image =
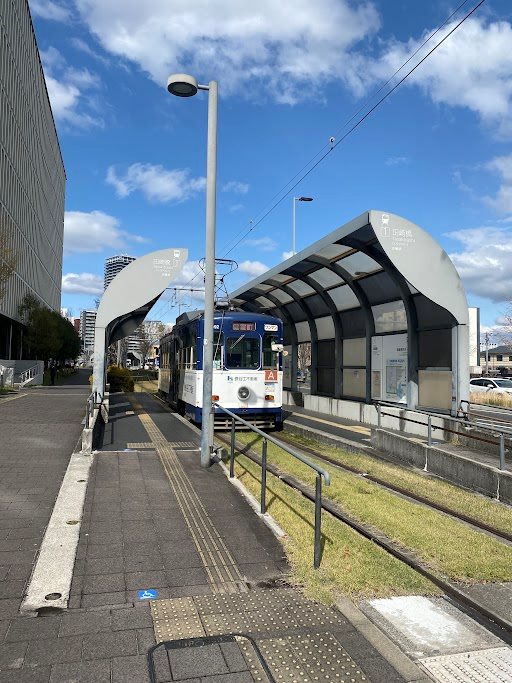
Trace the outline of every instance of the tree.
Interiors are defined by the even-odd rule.
[[[18,258],[17,252],[12,247],[7,228],[3,225],[0,225],[0,302],[2,301],[6,293],[8,281],[16,269]]]
[[[26,295],[18,310],[26,328],[25,335],[25,343],[28,348],[28,356],[47,362],[51,359],[62,361],[76,358],[80,349],[80,342],[78,334],[71,323],[58,313],[46,307],[33,295]]]
[[[138,349],[142,356],[142,365],[144,366],[150,353],[151,349],[155,344],[165,333],[166,329],[164,324],[159,321],[146,321],[137,329],[136,333],[139,338]]]
[[[298,345],[298,368],[304,371],[308,369],[311,364],[311,342],[305,342]]]

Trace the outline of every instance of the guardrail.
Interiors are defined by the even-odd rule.
[[[432,446],[432,431],[438,430],[482,442],[498,446],[499,448],[499,470],[506,470],[505,455],[505,436],[512,437],[512,429],[501,429],[487,427],[485,424],[471,421],[467,413],[465,418],[454,418],[448,415],[440,413],[433,413],[419,408],[411,409],[396,403],[377,401],[372,401],[377,410],[378,418],[377,420],[378,428],[381,428],[381,420],[382,416],[391,417],[400,420],[428,427],[427,428],[427,440],[428,446]],[[498,442],[475,435],[468,432],[463,433],[459,430],[454,430],[444,426],[440,427],[432,424],[432,418],[440,419],[463,426],[465,430],[470,429],[478,429],[482,432],[487,429],[489,435],[499,438]],[[427,422],[423,422],[402,416],[389,413],[382,412],[382,406],[387,407],[391,407],[422,414],[427,416]]]
[[[95,406],[98,404],[97,397],[97,392],[95,391],[88,396],[86,404],[85,427],[87,429],[89,428],[90,424],[91,415],[93,415]]]
[[[320,566],[321,556],[321,521],[322,499],[322,476],[326,485],[330,485],[330,476],[327,471],[276,438],[256,427],[216,402],[212,402],[214,406],[229,416],[231,421],[230,462],[229,477],[234,478],[235,452],[235,421],[242,424],[263,438],[261,461],[260,465],[262,469],[261,484],[260,509],[261,514],[266,514],[267,446],[267,442],[269,441],[314,470],[316,474],[315,491],[315,515],[314,538],[314,568],[316,569]]]
[[[20,387],[23,387],[27,383],[36,377],[39,373],[39,366],[35,365],[20,373]]]

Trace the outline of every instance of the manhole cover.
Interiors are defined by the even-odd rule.
[[[512,649],[508,647],[502,647],[472,652],[428,658],[419,660],[424,667],[440,683],[473,683],[480,681],[487,683],[510,683],[512,679]]]

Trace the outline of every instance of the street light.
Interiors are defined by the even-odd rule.
[[[203,349],[203,383],[201,449],[201,466],[206,467],[210,466],[213,444],[212,387],[213,379],[214,298],[215,294],[215,242],[216,220],[216,168],[217,146],[217,81],[210,81],[208,85],[200,85],[194,77],[186,74],[173,74],[168,78],[167,89],[171,94],[181,97],[192,97],[200,90],[208,91],[207,171],[206,202],[206,241],[205,264],[205,295]]]
[[[312,197],[299,196],[301,197],[293,197],[293,211],[292,234],[292,255],[296,254],[296,201],[305,202],[309,202],[314,201]]]

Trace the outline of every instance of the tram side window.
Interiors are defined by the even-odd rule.
[[[236,337],[229,337],[227,340],[226,367],[231,368],[258,369],[260,366],[260,340],[257,338],[249,338],[244,335]]]
[[[278,364],[279,356],[278,352],[272,351],[272,344],[278,344],[278,337],[274,335],[268,334],[263,335],[263,369],[274,369],[278,368]]]
[[[221,370],[223,366],[223,334],[215,331],[213,345],[214,343],[214,361],[213,368],[216,370]]]

